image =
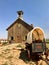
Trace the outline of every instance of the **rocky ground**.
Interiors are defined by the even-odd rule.
[[[30,60],[30,61],[27,60],[25,54],[25,52],[23,52],[23,55],[20,49],[25,47],[22,43],[22,46],[19,45],[21,44],[11,44],[9,45],[3,46],[5,45],[1,46],[0,47],[0,65],[36,65],[36,64],[35,60],[34,62]],[[38,65],[47,65],[45,61],[41,60],[39,62],[38,60]]]

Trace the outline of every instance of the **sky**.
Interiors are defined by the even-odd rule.
[[[45,36],[45,38],[49,38],[49,0],[0,0],[0,39],[3,38],[3,39],[8,37],[8,32],[6,30],[17,18],[17,11],[21,10],[25,13],[23,15],[23,19],[26,23],[30,24],[33,24],[35,28],[36,27],[40,27],[44,30]]]

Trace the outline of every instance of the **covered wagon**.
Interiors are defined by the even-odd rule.
[[[39,27],[36,27],[30,31],[27,35],[27,41],[29,44],[36,40],[39,40],[44,41],[45,39],[45,35],[43,30]]]
[[[40,56],[44,53],[46,52],[46,48],[45,37],[44,31],[39,27],[36,27],[30,31],[27,35],[27,37],[26,48],[27,50],[28,56],[29,58],[32,57],[30,58],[35,57],[36,58]]]

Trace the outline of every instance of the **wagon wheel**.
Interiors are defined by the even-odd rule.
[[[46,57],[46,58],[49,62],[49,50],[47,50]]]
[[[31,51],[27,50],[27,56],[29,60],[30,58],[30,52]]]

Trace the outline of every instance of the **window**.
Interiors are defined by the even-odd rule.
[[[25,40],[27,40],[27,36],[25,36]]]
[[[12,35],[11,40],[13,40],[14,39]]]
[[[23,41],[27,40],[27,36],[24,36],[23,40],[25,40]]]

